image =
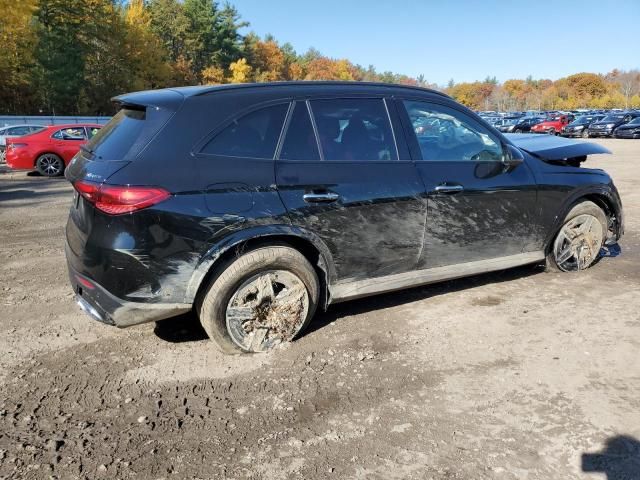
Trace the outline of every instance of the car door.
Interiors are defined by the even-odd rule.
[[[528,166],[524,162],[514,167],[506,167],[503,158],[507,148],[496,135],[475,118],[460,109],[434,102],[407,99],[397,103],[402,112],[408,138],[422,179],[425,185],[428,209],[423,251],[419,263],[419,268],[431,268],[521,254],[539,245],[541,235],[536,208],[536,183]],[[413,125],[430,121],[435,126],[425,134],[419,134]]]
[[[52,137],[52,141],[55,146],[56,153],[61,156],[66,164],[68,163],[79,150],[81,145],[85,144],[87,141],[85,129],[81,126],[67,127],[57,131]]]
[[[331,251],[338,281],[347,282],[409,271],[415,267],[419,258],[425,222],[426,202],[422,197],[423,186],[414,163],[410,159],[406,144],[396,142],[390,119],[387,101],[382,98],[325,98],[297,101],[289,118],[288,126],[276,163],[276,178],[278,190],[293,224],[320,237]],[[396,115],[393,123],[399,127]]]

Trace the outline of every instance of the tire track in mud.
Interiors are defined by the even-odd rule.
[[[124,382],[131,365],[144,359],[135,342],[127,339],[115,345],[113,341],[99,342],[39,356],[32,364],[13,372],[16,377],[9,382],[0,399],[0,448],[5,457],[0,468],[0,476],[21,472],[32,478],[49,475],[59,478],[104,475],[111,478],[142,474],[148,476],[178,473],[182,476],[241,475],[260,471],[243,464],[243,459],[260,457],[261,452],[281,449],[295,432],[298,439],[321,437],[331,430],[327,420],[342,413],[374,408],[402,390],[413,390],[437,383],[437,378],[428,373],[410,380],[406,375],[398,375],[394,362],[381,362],[377,351],[370,350],[339,355],[310,355],[305,359],[293,358],[284,350],[276,368],[267,367],[238,377],[157,384]],[[324,440],[317,444],[321,451]]]

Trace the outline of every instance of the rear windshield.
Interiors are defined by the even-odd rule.
[[[111,120],[95,134],[85,148],[99,160],[131,160],[145,147],[170,116],[171,112],[163,109],[149,108],[134,109],[130,108],[122,108]]]

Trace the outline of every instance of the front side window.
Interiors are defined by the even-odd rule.
[[[202,153],[214,155],[251,158],[270,159],[274,157],[275,151],[289,105],[286,103],[267,107],[254,111],[236,119],[219,133],[203,147]]]
[[[414,131],[422,156],[422,160],[431,161],[502,161],[503,155],[501,142],[481,124],[463,113],[451,108],[441,105],[418,101],[403,101]]]
[[[87,126],[86,129],[88,138],[91,139],[97,134],[100,129],[99,127],[93,127]]]
[[[324,160],[365,161],[384,161],[397,160],[397,153],[389,118],[385,104],[382,99],[331,99],[329,100],[315,100],[310,102],[311,107],[321,145]]]

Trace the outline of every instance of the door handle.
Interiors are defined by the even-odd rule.
[[[303,196],[303,200],[308,203],[328,203],[337,201],[340,197],[340,195],[336,193],[332,192],[324,192],[322,193],[305,193]]]
[[[449,185],[445,184],[443,185],[439,185],[434,188],[435,192],[441,194],[453,194],[461,192],[465,189],[462,185]]]

